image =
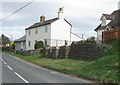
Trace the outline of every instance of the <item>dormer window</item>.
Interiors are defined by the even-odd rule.
[[[103,15],[101,19],[102,23],[101,26],[106,26],[106,19]]]

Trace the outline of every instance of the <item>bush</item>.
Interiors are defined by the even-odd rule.
[[[10,48],[15,50],[15,43],[10,43]]]
[[[9,47],[2,47],[2,51],[6,51],[13,52],[15,51]]]
[[[44,46],[44,45],[42,41],[37,41],[34,46],[35,50],[36,49],[42,48],[43,50]]]
[[[120,39],[119,39],[116,41],[111,42],[108,44],[106,44],[105,52],[103,53],[104,57],[106,55],[112,55],[116,52],[120,51]]]

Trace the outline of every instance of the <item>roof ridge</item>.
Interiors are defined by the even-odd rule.
[[[46,20],[42,22],[35,23],[29,27],[24,30],[30,29],[36,27],[41,26],[52,23],[54,21],[60,18],[57,17],[55,18]]]

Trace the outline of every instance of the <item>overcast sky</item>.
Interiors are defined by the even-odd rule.
[[[120,0],[35,0],[35,1],[20,11],[8,18],[2,21],[2,33],[9,37],[11,37],[11,33],[13,35],[13,39],[15,39],[19,38],[24,35],[25,35],[25,28],[26,28],[35,23],[40,21],[39,17],[43,14],[45,15],[46,20],[58,17],[58,13],[59,7],[64,7],[64,11],[65,19],[67,19],[72,25],[72,31],[80,36],[83,34],[84,34],[85,39],[86,37],[95,36],[96,38],[96,33],[94,30],[101,22],[100,23],[100,18],[103,13],[107,14],[111,14],[114,11],[118,9],[118,1]],[[26,0],[21,0],[21,2],[18,2],[18,0],[8,0],[4,1],[4,0],[0,3],[2,11],[0,11],[0,19],[1,19],[9,15],[17,10],[28,3],[29,1],[33,1],[31,0],[24,2]]]

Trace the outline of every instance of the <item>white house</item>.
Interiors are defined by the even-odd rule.
[[[73,42],[71,41],[78,41],[82,40],[81,38],[75,35],[71,32],[72,30],[72,26],[64,17],[64,15],[63,8],[60,8],[58,13],[58,17],[56,18],[54,18],[49,20],[45,20],[45,16],[43,14],[40,18],[40,22],[36,23],[29,27],[25,29],[26,31],[26,50],[29,50],[34,49],[34,44],[38,41],[43,41],[45,46],[58,46],[69,45]]]
[[[15,43],[15,50],[26,50],[26,36],[25,35],[20,38],[14,41]]]
[[[95,30],[97,33],[97,37],[101,42],[102,40],[102,32],[104,32],[104,31],[118,28],[120,25],[119,21],[120,19],[119,15],[120,13],[120,9],[119,9],[115,11],[111,14],[103,14],[100,19],[102,22]]]

